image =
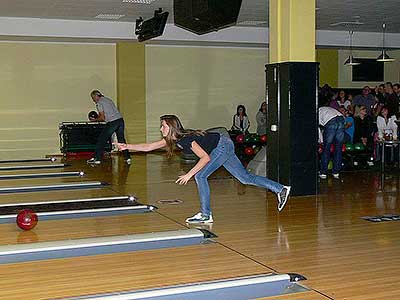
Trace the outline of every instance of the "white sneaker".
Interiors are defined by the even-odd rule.
[[[279,212],[283,210],[283,209],[286,204],[287,200],[288,200],[291,188],[290,186],[284,186],[282,190],[282,191],[277,194],[278,198],[278,210]]]
[[[339,179],[339,173],[334,173],[332,174],[335,179]]]
[[[326,179],[327,177],[327,175],[325,174],[320,173],[318,176],[322,179]]]
[[[132,161],[132,160],[133,159],[129,158],[125,160],[126,164],[131,165]]]
[[[101,164],[101,161],[99,160],[94,159],[96,158],[92,158],[86,161],[88,162],[86,163],[91,164],[95,164],[96,165]]]
[[[213,221],[212,214],[208,215],[210,216],[205,216],[200,212],[193,216],[186,219],[186,223],[203,223],[201,224],[213,223]]]

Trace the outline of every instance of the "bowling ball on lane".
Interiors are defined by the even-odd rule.
[[[37,224],[38,222],[38,217],[36,213],[32,210],[30,209],[22,209],[17,215],[16,222],[19,228],[20,228],[26,231],[33,229]]]

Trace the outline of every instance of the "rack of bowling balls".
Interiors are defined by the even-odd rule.
[[[342,145],[342,170],[349,170],[363,168],[368,168],[373,165],[373,150],[361,143],[357,143],[353,144],[351,143],[347,143]],[[335,150],[335,145],[332,144],[330,150],[331,155],[331,159],[328,164],[328,170],[332,169],[333,165],[333,154]],[[318,143],[318,150],[319,158],[320,160],[323,149],[323,145]]]
[[[63,122],[59,124],[60,150],[64,155],[71,155],[75,153],[93,153],[96,147],[97,140],[101,132],[105,128],[106,124],[101,122]],[[112,147],[111,139],[107,141],[105,147],[105,151],[110,152]]]
[[[234,143],[235,147],[235,152],[237,156],[244,166],[248,166],[247,165],[267,142],[267,135],[259,135],[256,133],[246,133],[246,134],[234,132],[229,132],[231,138]]]

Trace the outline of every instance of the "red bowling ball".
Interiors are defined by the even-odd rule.
[[[246,147],[244,150],[245,154],[249,156],[253,155],[254,153],[254,149],[251,147]]]
[[[318,146],[318,153],[321,154],[322,154],[323,150],[323,146],[324,145],[320,144]]]
[[[18,227],[26,231],[33,229],[37,224],[38,220],[38,216],[37,215],[33,210],[29,209],[24,209],[19,212],[16,219],[16,224],[17,222]]]
[[[262,143],[266,143],[267,141],[267,135],[262,135],[260,136],[260,140]]]
[[[245,139],[244,135],[242,134],[240,134],[236,136],[236,142],[239,143],[243,143]]]

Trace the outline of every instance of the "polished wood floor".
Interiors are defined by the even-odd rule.
[[[374,223],[363,220],[362,216],[389,214],[400,214],[399,204],[400,174],[388,173],[383,179],[379,173],[369,172],[344,173],[340,181],[330,177],[320,182],[318,196],[292,197],[282,213],[277,212],[275,195],[256,187],[243,186],[221,169],[210,178],[214,224],[206,227],[218,235],[215,243],[186,247],[30,262],[0,265],[0,299],[23,299],[28,294],[31,299],[48,299],[147,288],[273,272],[284,273],[292,272],[304,275],[308,280],[302,283],[312,290],[308,292],[263,299],[295,299],[299,300],[348,299],[360,300],[377,299],[400,299],[400,289],[398,271],[400,264],[400,221]],[[185,228],[185,218],[197,212],[199,205],[195,182],[191,180],[185,187],[174,184],[176,177],[192,167],[176,157],[169,161],[161,154],[143,155],[134,155],[134,163],[128,167],[116,155],[98,167],[90,167],[80,160],[68,161],[73,165],[64,171],[84,170],[88,175],[82,179],[76,178],[27,179],[1,182],[2,187],[76,181],[103,181],[111,184],[103,189],[4,194],[0,194],[0,203],[15,203],[121,195],[136,195],[142,203],[154,204],[159,208],[155,213],[66,220],[42,221],[33,231],[23,232],[13,224],[0,224],[0,245],[9,244],[171,230]],[[177,200],[182,200],[181,204],[164,204],[159,200]],[[60,172],[55,170],[31,170],[27,173],[46,172]],[[0,174],[18,174],[26,171],[4,171]]]

